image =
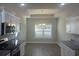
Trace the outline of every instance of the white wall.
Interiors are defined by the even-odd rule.
[[[35,18],[37,19],[34,18],[30,19],[32,18],[28,18],[27,23],[27,31],[28,35],[27,36],[27,43],[55,43],[57,40],[57,32],[56,28],[57,30],[56,23],[56,19],[51,18],[53,19],[45,19]],[[36,24],[40,24],[38,23],[43,23],[52,24],[52,30],[53,28],[52,33],[52,38],[50,39],[39,39],[41,38],[37,39],[35,37],[35,35],[34,28],[35,30],[34,25]]]

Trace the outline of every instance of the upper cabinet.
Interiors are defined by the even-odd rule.
[[[9,19],[10,15],[6,12],[5,13],[5,20],[2,22],[10,23],[10,17]]]
[[[74,16],[76,17],[71,17],[67,18],[66,23],[66,32],[69,33],[75,34],[79,34],[79,16]]]
[[[7,24],[8,26],[10,26],[9,28],[11,29],[13,29],[15,25],[15,32],[20,32],[20,23],[21,23],[21,21],[19,17],[18,17],[13,12],[6,10],[5,8],[0,8],[0,35],[1,35],[3,29],[1,27],[2,24],[1,23],[4,23]],[[4,34],[6,32],[6,29],[8,27],[4,26],[4,29],[5,31],[3,31]],[[12,27],[11,27],[12,26]]]
[[[0,12],[0,16],[2,17],[0,20],[1,22],[10,23],[20,23],[20,18],[17,17],[12,13],[8,11],[3,8],[2,8]]]

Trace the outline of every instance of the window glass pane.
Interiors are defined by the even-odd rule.
[[[42,38],[42,34],[44,33],[41,32],[35,32],[35,37],[38,38]]]
[[[43,24],[35,24],[35,38],[51,38],[52,31],[50,30],[52,30],[52,26],[51,25]]]
[[[47,38],[51,38],[51,32],[44,32],[44,37]]]

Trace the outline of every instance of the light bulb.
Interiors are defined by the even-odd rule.
[[[22,3],[21,6],[24,6],[26,4]]]
[[[61,3],[61,5],[65,5],[65,3]]]

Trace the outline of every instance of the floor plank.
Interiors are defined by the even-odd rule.
[[[56,44],[52,44],[40,43],[29,43],[26,45],[25,52],[25,56],[60,56],[60,47]]]

